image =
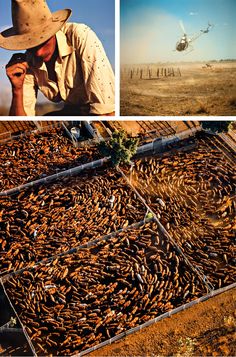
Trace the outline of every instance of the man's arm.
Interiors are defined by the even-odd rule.
[[[25,59],[25,54],[14,54],[9,62],[6,66],[6,73],[11,83],[12,89],[12,100],[9,115],[12,116],[25,116],[27,115],[24,109],[23,98],[23,86],[26,73],[29,66]]]
[[[9,114],[11,116],[27,116],[27,115],[24,109],[23,102],[23,90],[17,90],[13,89],[12,92],[12,100],[10,109]]]

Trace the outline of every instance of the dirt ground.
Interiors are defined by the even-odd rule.
[[[212,62],[208,68],[204,63],[181,64],[175,65],[168,64],[164,65],[136,65],[125,69],[123,68],[121,72],[120,114],[123,116],[150,116],[154,115],[163,116],[167,115],[172,116],[188,115],[193,116],[199,115],[204,116],[208,115],[215,116],[236,116],[236,62]],[[175,76],[156,76],[158,68],[175,69]],[[130,80],[130,71],[133,67],[133,78]],[[143,67],[143,79],[140,79],[140,71]],[[152,73],[150,80],[148,74],[150,69]],[[179,74],[180,69],[181,77]]]
[[[89,356],[173,356],[236,356],[236,309],[236,290],[235,288],[228,291],[208,300],[176,314],[142,330],[142,331],[129,336],[120,341],[89,354]]]

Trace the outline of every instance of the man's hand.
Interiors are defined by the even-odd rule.
[[[9,62],[6,66],[6,73],[11,83],[12,87],[12,101],[10,110],[9,115],[12,116],[25,116],[26,114],[23,103],[23,86],[26,73],[27,70],[29,66],[26,60],[26,55],[23,53],[19,53],[13,55]]]
[[[13,90],[22,90],[26,72],[29,66],[26,60],[26,55],[23,53],[19,53],[13,55],[9,62],[6,66],[6,73],[11,83]]]

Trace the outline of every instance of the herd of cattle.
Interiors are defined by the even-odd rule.
[[[36,347],[37,354],[49,355],[50,353],[60,355],[71,355],[79,352],[149,320],[163,313],[205,294],[206,290],[204,285],[187,265],[182,256],[178,254],[172,244],[165,239],[158,231],[156,222],[149,222],[137,228],[124,231],[107,240],[103,240],[88,248],[79,249],[73,253],[60,256],[48,262],[43,262],[33,269],[26,269],[19,275],[10,277],[6,283],[7,292],[19,313],[20,317]]]
[[[210,281],[215,289],[235,282],[235,263],[236,263],[234,246],[235,212],[235,175],[234,168],[221,152],[211,148],[206,137],[198,140],[197,148],[189,152],[180,152],[164,158],[152,157],[137,161],[131,173],[131,181],[133,185],[141,194],[165,227],[169,234],[184,252],[189,259]]]
[[[81,147],[74,147],[63,133],[63,129],[60,127],[55,127],[45,132],[37,133],[33,133],[28,136],[22,137],[17,140],[10,141],[0,145],[1,148],[0,153],[0,191],[6,190],[38,179],[58,172],[64,170],[95,160],[99,155],[94,147],[85,148]]]
[[[67,177],[50,184],[30,188],[12,196],[1,197],[0,226],[0,272],[6,291],[38,354],[72,355],[106,340],[128,329],[135,327],[167,311],[206,294],[208,290],[207,281],[213,289],[228,285],[235,281],[235,269],[233,224],[234,216],[235,175],[232,166],[222,152],[212,147],[206,138],[195,138],[195,146],[185,150],[175,150],[166,154],[147,157],[134,161],[134,166],[121,168],[126,175],[129,184],[116,169],[109,166],[83,173],[75,177]],[[0,160],[3,167],[7,164],[11,170],[1,174],[4,189],[12,187],[43,174],[96,158],[96,149],[75,149],[57,129],[56,135],[48,133],[42,134],[40,140],[34,135],[3,145]],[[27,178],[17,174],[27,170]],[[147,205],[152,213],[148,215]],[[157,220],[164,226],[163,230]]]
[[[145,207],[132,190],[126,184],[123,178],[115,170],[103,169],[99,175],[99,171],[87,173],[80,176],[66,178],[49,186],[35,187],[12,196],[1,199],[2,213],[0,252],[0,272],[15,271],[50,256],[64,252],[72,248],[86,243],[141,220],[145,217]]]

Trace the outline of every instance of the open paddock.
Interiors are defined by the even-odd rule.
[[[202,63],[181,63],[177,65],[163,64],[162,67],[173,67],[175,72],[180,69],[181,75],[169,76],[153,75],[161,65],[152,64],[143,66],[135,65],[125,69],[121,70],[121,87],[120,98],[121,102],[120,109],[121,116],[152,116],[157,115],[182,116],[189,115],[194,116],[199,115],[236,116],[236,62],[211,62],[211,67],[207,67]],[[151,71],[152,75],[140,79],[140,75],[135,73],[140,73],[142,67],[145,72]],[[131,77],[131,71],[136,74]]]

